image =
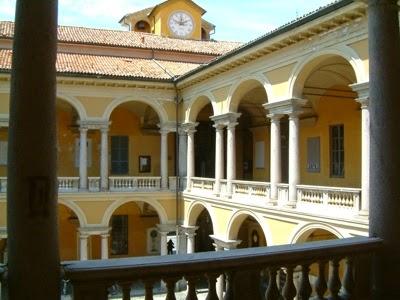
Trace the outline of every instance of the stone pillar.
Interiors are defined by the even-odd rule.
[[[87,175],[87,134],[88,128],[83,126],[81,126],[79,130],[80,130],[79,150],[79,167],[80,185],[80,189],[85,190],[88,188],[87,184],[88,180]]]
[[[299,112],[294,112],[289,114],[289,181],[289,201],[287,205],[290,207],[295,207],[297,200],[297,186],[300,182],[300,164],[299,141]]]
[[[161,175],[161,188],[164,189],[168,189],[168,135],[169,131],[164,129],[160,129],[161,139],[161,159],[160,163]]]
[[[109,257],[109,238],[110,234],[108,233],[103,233],[105,234],[101,234],[101,259],[108,259]]]
[[[179,152],[178,156],[179,162],[179,177],[180,179],[179,188],[182,189],[184,188],[183,184],[183,180],[187,175],[187,152],[188,148],[187,143],[188,138],[186,133],[183,128],[178,129],[179,139]]]
[[[16,5],[15,26],[11,78],[9,144],[8,166],[7,207],[8,253],[8,299],[59,299],[60,269],[57,217],[57,195],[56,106],[56,72],[55,68],[57,39],[57,1],[25,1],[17,0]]]
[[[225,125],[216,123],[214,126],[216,129],[215,160],[215,178],[214,193],[218,195],[220,194],[220,189],[221,179],[223,178],[224,174],[224,148],[223,143],[224,139],[223,132]]]
[[[227,126],[227,192],[228,196],[231,196],[233,191],[232,185],[232,181],[236,179],[236,152],[235,131],[235,127],[239,124],[236,122],[230,122]]]
[[[183,226],[181,227],[182,233],[183,231],[186,236],[187,240],[187,253],[194,253],[195,251],[195,239],[196,231],[198,228],[198,226]]]
[[[283,115],[275,114],[271,114],[267,116],[271,119],[270,146],[270,183],[271,187],[270,198],[270,204],[276,204],[278,199],[278,184],[281,183],[281,143],[280,120]]]
[[[370,186],[369,233],[371,237],[378,237],[384,240],[383,247],[375,259],[372,272],[374,276],[373,288],[374,292],[374,299],[400,299],[400,286],[397,281],[400,276],[399,264],[400,260],[400,220],[399,216],[400,206],[400,185],[398,181],[400,170],[400,124],[399,120],[400,112],[400,91],[399,87],[400,69],[400,50],[398,8],[397,0],[369,0],[368,12],[370,79],[369,87],[370,97],[369,109],[371,121],[370,126]]]
[[[166,255],[168,254],[167,243],[167,236],[168,232],[159,232],[160,236],[160,255]]]
[[[87,260],[88,258],[88,241],[89,235],[88,235],[84,233],[80,233],[79,238],[79,242],[80,240],[79,246],[80,260]]]
[[[367,81],[366,83],[356,84],[351,86],[354,91],[358,93],[358,98],[355,100],[361,104],[361,171],[361,208],[360,206],[359,216],[364,217],[368,217],[369,213],[369,205],[370,183],[370,127],[369,104],[369,84]]]
[[[191,178],[194,177],[195,173],[195,160],[194,139],[194,135],[196,131],[194,127],[198,125],[196,124],[191,126],[186,127],[185,132],[186,130],[187,136],[187,185],[186,187],[187,191],[190,191],[191,183]]]
[[[109,129],[108,126],[107,126],[100,128],[101,134],[101,149],[100,170],[100,187],[101,191],[105,191],[108,190],[108,138],[108,133]]]

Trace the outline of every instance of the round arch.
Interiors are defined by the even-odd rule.
[[[85,227],[87,224],[87,220],[86,216],[79,206],[74,203],[73,201],[62,199],[58,199],[58,204],[64,205],[66,207],[73,211],[74,213],[77,217],[79,222],[79,226],[81,227]]]
[[[200,112],[207,104],[211,103],[214,115],[215,115],[216,111],[215,100],[212,94],[208,92],[207,93],[195,96],[192,101],[191,100],[186,109],[185,123],[186,122],[196,122],[197,117]]]
[[[368,75],[361,59],[358,55],[352,48],[345,46],[340,46],[336,47],[319,51],[307,56],[300,60],[294,68],[292,73],[289,78],[289,83],[288,98],[302,98],[302,91],[304,84],[311,72],[313,67],[326,58],[330,56],[338,56],[346,60],[351,66],[354,72],[356,79],[355,83],[359,83],[364,82],[368,80]]]
[[[132,202],[144,202],[152,206],[156,211],[160,220],[161,225],[162,224],[167,224],[168,220],[167,214],[165,210],[162,206],[161,204],[156,201],[154,201],[146,199],[121,199],[113,202],[106,210],[103,216],[101,224],[106,227],[109,226],[109,223],[112,216],[115,211],[121,206],[127,203]]]
[[[242,78],[235,82],[231,87],[228,96],[228,106],[229,112],[237,112],[240,102],[242,95],[238,95],[240,88],[247,84],[251,85],[247,88],[245,88],[245,93],[259,84],[259,85],[263,87],[266,94],[267,98],[265,103],[268,103],[268,95],[272,95],[272,87],[270,83],[267,78],[263,75],[254,75]]]
[[[80,119],[81,120],[85,120],[87,119],[87,115],[86,111],[84,107],[80,101],[74,97],[60,93],[57,93],[57,98],[70,104],[76,111],[77,112]]]
[[[208,204],[204,202],[197,201],[193,201],[190,205],[185,216],[184,221],[185,226],[192,226],[196,225],[196,222],[199,216],[203,210],[206,210],[209,214],[210,215],[213,226],[214,226],[215,222],[215,216],[213,213],[212,207]]]
[[[350,237],[350,235],[341,232],[332,226],[322,223],[308,223],[304,224],[300,224],[294,231],[288,242],[291,244],[302,243],[306,241],[308,237],[312,234],[312,232],[319,229],[320,230],[324,230],[332,234],[338,238],[339,239],[347,237]]]
[[[168,115],[164,108],[159,104],[153,100],[152,100],[145,98],[137,99],[133,98],[130,96],[124,96],[115,99],[107,106],[102,117],[105,120],[109,120],[111,115],[115,108],[122,104],[129,102],[138,102],[143,103],[148,105],[154,109],[158,115],[160,119],[160,123],[163,123],[168,122]]]
[[[263,232],[266,240],[267,245],[269,246],[273,245],[272,242],[273,241],[271,232],[269,228],[265,223],[266,222],[262,222],[262,217],[255,213],[251,211],[247,210],[237,210],[239,211],[234,212],[231,217],[228,223],[227,231],[226,232],[226,236],[228,240],[232,240],[236,239],[239,231],[240,227],[246,218],[249,216],[253,217],[258,223],[262,229]]]

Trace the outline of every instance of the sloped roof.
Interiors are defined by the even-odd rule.
[[[159,36],[153,34],[128,31],[99,29],[70,26],[58,26],[58,38],[59,42],[70,43],[108,46],[134,48],[149,49],[182,52],[217,56],[222,55],[235,49],[242,44],[235,42],[213,41],[186,40]],[[14,22],[2,21],[0,24],[0,38],[8,38],[12,39],[14,34]]]
[[[129,58],[108,56],[88,55],[65,53],[58,53],[57,58],[56,67],[57,73],[68,75],[76,75],[123,78],[132,79],[169,80],[172,78],[166,73],[165,69],[177,77],[199,66],[199,64],[166,61],[147,59]],[[0,49],[0,69],[7,72],[11,71],[12,57],[12,50]]]

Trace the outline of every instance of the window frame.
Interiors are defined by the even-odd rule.
[[[345,178],[345,147],[344,143],[345,139],[344,134],[344,124],[336,124],[329,126],[329,136],[330,142],[329,146],[330,156],[330,163],[329,161],[330,169],[330,178]],[[339,172],[335,171],[339,169]],[[336,135],[338,136],[333,136]]]

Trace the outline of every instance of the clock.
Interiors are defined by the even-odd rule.
[[[188,37],[192,33],[194,28],[194,24],[192,16],[188,13],[184,11],[176,11],[171,14],[168,21],[168,25],[171,32],[177,37],[183,38]]]

